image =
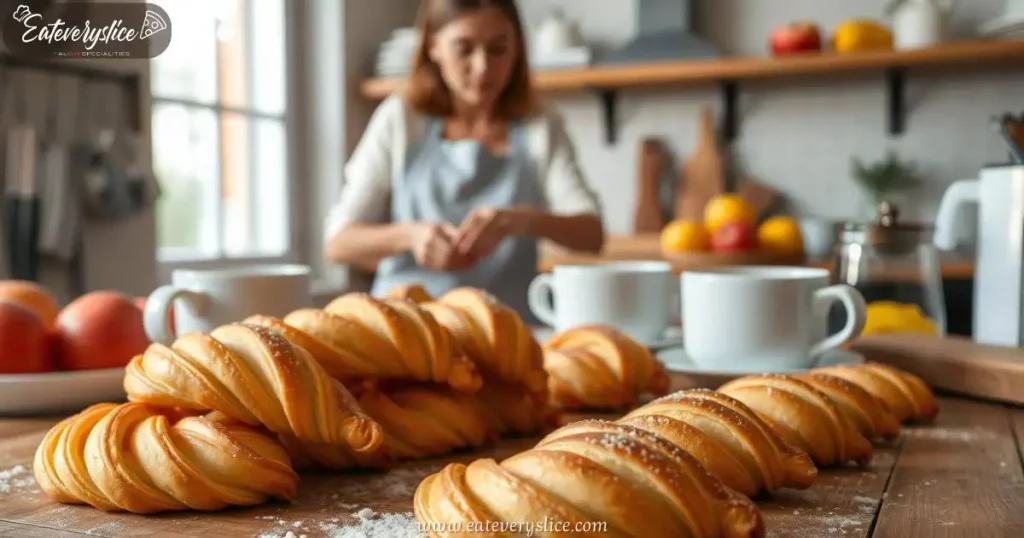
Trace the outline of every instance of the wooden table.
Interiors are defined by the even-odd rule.
[[[940,399],[942,410],[935,425],[905,428],[902,437],[891,445],[878,447],[873,462],[866,468],[823,471],[817,483],[806,491],[784,490],[759,501],[770,536],[807,538],[830,537],[1024,537],[1024,476],[1019,439],[1024,435],[1024,409],[948,397]],[[410,519],[412,492],[419,479],[455,458],[465,462],[485,455],[500,458],[529,447],[536,439],[506,441],[498,448],[453,458],[408,464],[384,474],[328,474],[303,476],[299,498],[293,505],[278,504],[209,514],[185,513],[144,516],[109,514],[87,507],[58,505],[43,496],[31,478],[31,460],[37,444],[54,419],[0,419],[0,537],[25,538],[63,538],[79,536],[184,537],[318,537],[359,536],[342,530],[360,521],[354,514],[368,507],[378,514],[395,513],[390,519]]]

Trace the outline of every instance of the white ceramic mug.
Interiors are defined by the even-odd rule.
[[[800,267],[755,267],[747,266],[683,272],[681,278],[681,296],[684,339],[687,354],[697,366],[723,371],[774,372],[812,367],[820,354],[843,345],[859,335],[863,329],[866,315],[865,299],[855,288],[845,285],[829,286],[829,272],[824,269]],[[821,338],[830,308],[836,302],[842,303],[847,312],[847,323],[838,333]]]
[[[549,274],[538,275],[528,289],[529,308],[539,320],[557,331],[590,324],[605,324],[616,328],[644,343],[650,343],[662,336],[669,323],[677,293],[671,265],[667,262],[649,261],[639,261],[583,265],[559,265]]]
[[[221,325],[241,321],[250,316],[258,314],[281,317],[295,310],[312,306],[310,291],[310,267],[284,264],[213,270],[175,270],[172,274],[172,284],[159,287],[147,298],[144,316],[144,323],[147,334],[152,341],[170,345],[179,334],[191,332],[209,332]],[[168,313],[174,304],[174,331],[170,326]]]

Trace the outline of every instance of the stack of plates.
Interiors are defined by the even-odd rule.
[[[381,45],[378,54],[375,69],[376,74],[383,77],[402,76],[407,75],[419,41],[419,31],[415,28],[400,28],[393,31],[388,40]]]

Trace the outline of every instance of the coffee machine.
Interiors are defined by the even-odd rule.
[[[962,207],[968,204],[978,204],[978,234],[973,289],[973,339],[980,344],[1015,347],[1024,347],[1024,164],[1005,164],[983,168],[977,179],[960,180],[951,185],[943,195],[936,218],[933,242],[939,249],[949,251],[957,248],[957,227]]]

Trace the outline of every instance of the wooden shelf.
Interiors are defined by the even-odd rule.
[[[673,61],[637,64],[598,66],[574,69],[535,71],[534,78],[538,89],[549,94],[589,90],[598,92],[602,99],[610,142],[614,142],[615,134],[617,92],[621,90],[692,84],[720,84],[724,108],[722,132],[728,142],[739,134],[737,107],[738,83],[742,81],[880,71],[885,73],[889,92],[889,132],[895,135],[902,134],[905,125],[904,82],[906,70],[913,68],[946,68],[969,65],[1024,62],[1024,39],[990,39],[958,42],[914,51],[886,51],[840,54],[831,52],[803,54],[779,58],[735,58],[695,61]],[[361,83],[360,92],[366,99],[380,100],[402,89],[403,79],[389,78],[370,78]]]

